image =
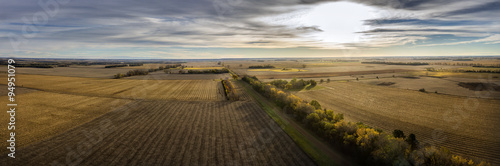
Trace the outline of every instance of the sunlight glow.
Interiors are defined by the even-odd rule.
[[[362,40],[362,36],[358,32],[368,30],[369,26],[363,24],[363,20],[372,19],[377,17],[377,13],[375,12],[375,8],[351,2],[333,2],[321,4],[315,7],[308,13],[304,15],[298,20],[306,26],[318,26],[323,32],[313,34],[313,37],[324,42],[333,43],[350,43]]]

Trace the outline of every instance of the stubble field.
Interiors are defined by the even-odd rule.
[[[192,100],[196,101],[201,100],[207,101],[218,100],[224,100],[223,93],[218,85],[221,82],[213,80],[149,80],[117,79],[84,78],[56,76],[18,74],[16,78],[16,84],[25,88],[32,88],[52,92],[91,96],[133,99],[169,100]],[[2,84],[7,84],[4,81]]]
[[[40,165],[61,164],[100,165],[104,163],[108,165],[245,165],[315,165],[312,161],[281,129],[256,103],[243,101],[239,102],[213,101],[138,101],[121,107],[82,125],[54,137],[35,144],[30,145],[18,151],[19,156],[14,160],[3,159],[1,163],[17,165]]]
[[[424,145],[444,146],[457,154],[481,159],[495,163],[499,163],[500,141],[498,141],[500,131],[497,127],[500,123],[500,113],[498,110],[500,104],[497,100],[491,99],[471,98],[439,94],[418,92],[414,90],[404,90],[396,88],[384,87],[352,82],[331,82],[333,83],[318,84],[326,88],[318,90],[300,91],[294,93],[298,96],[308,101],[315,100],[319,101],[324,108],[328,108],[345,115],[345,119],[352,122],[362,122],[371,126],[382,129],[387,132],[391,132],[396,129],[403,130],[407,135],[411,133],[416,134],[418,140]]]
[[[295,143],[240,87],[236,87],[237,93],[240,97],[240,101],[227,101],[220,80],[206,79],[181,80],[127,79],[109,79],[38,75],[16,74],[18,109],[16,116],[17,130],[16,160],[5,157],[0,158],[0,163],[10,165],[103,165],[258,165],[315,165],[314,161],[298,147]],[[8,114],[1,114],[1,120],[8,121]],[[3,94],[2,101],[7,101],[7,97]],[[8,150],[4,149],[1,154],[6,154]],[[1,86],[7,88],[3,81]],[[5,141],[1,146],[7,147]]]

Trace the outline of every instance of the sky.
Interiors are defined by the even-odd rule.
[[[205,59],[228,58],[333,57],[410,56],[479,56],[500,55],[500,0],[346,0],[342,1],[314,0],[118,0],[114,1],[90,0],[81,1],[73,0],[0,0],[0,57],[41,58],[140,59]]]

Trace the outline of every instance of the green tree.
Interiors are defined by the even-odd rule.
[[[415,134],[413,134],[413,133],[409,135],[408,138],[407,137],[405,141],[410,145],[412,151],[413,150],[418,149],[419,142],[417,140]]]
[[[317,84],[318,83],[314,80],[310,80],[309,83],[310,81],[311,86],[316,86]]]
[[[392,133],[395,138],[403,138],[403,139],[407,137],[405,136],[403,131],[401,130],[395,129],[397,130],[392,131],[394,132]]]
[[[319,109],[320,111],[321,107],[320,103],[316,100],[312,100],[309,104],[313,106],[315,109]]]

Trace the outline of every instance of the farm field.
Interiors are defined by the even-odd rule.
[[[16,72],[19,74],[47,75],[56,76],[82,77],[89,78],[113,78],[113,75],[120,73],[125,73],[132,69],[129,69],[120,67],[118,68],[104,68],[105,65],[99,65],[85,66],[73,65],[69,67],[44,68],[28,68],[30,67],[17,68]],[[7,66],[0,65],[0,72],[5,73],[7,69]]]
[[[500,91],[492,90],[477,91],[468,89],[458,85],[461,82],[474,82],[496,84],[500,85],[500,79],[482,79],[460,78],[446,78],[424,77],[401,77],[391,78],[393,77],[384,78],[380,77],[380,79],[360,79],[359,82],[377,86],[383,86],[384,83],[390,83],[393,85],[385,85],[385,86],[403,89],[418,90],[423,88],[429,92],[437,92],[441,94],[448,94],[458,96],[476,97],[483,98],[489,98],[500,99]]]
[[[466,156],[477,158],[484,159],[493,163],[499,163],[500,141],[498,141],[500,131],[497,127],[500,123],[500,113],[497,108],[500,108],[500,101],[491,99],[471,98],[439,94],[418,92],[413,90],[406,90],[395,88],[377,86],[353,82],[334,82],[330,83],[317,84],[326,87],[319,90],[299,91],[293,93],[298,96],[309,101],[314,99],[320,102],[324,108],[331,109],[339,113],[343,113],[346,120],[353,122],[362,122],[371,126],[382,129],[388,132],[398,129],[402,130],[407,134],[414,133],[419,141],[424,145],[444,146],[449,149],[454,153]]]
[[[19,102],[17,152],[20,164],[0,157],[0,162],[15,165],[45,165],[58,164],[99,165],[106,162],[112,165],[311,165],[335,162],[352,163],[351,159],[343,158],[343,149],[335,149],[308,127],[305,121],[295,121],[294,117],[282,112],[276,114],[269,110],[282,111],[271,101],[255,93],[248,84],[240,80],[227,79],[235,88],[226,88],[221,84],[222,79],[232,78],[232,74],[178,74],[180,69],[169,69],[173,74],[167,74],[163,71],[151,72],[147,75],[138,75],[116,79],[111,79],[114,74],[136,69],[148,69],[166,65],[148,62],[142,66],[107,68],[103,65],[38,68],[21,67],[16,69],[16,97]],[[467,73],[428,71],[428,67],[439,69],[457,69],[465,66],[443,65],[404,65],[364,64],[350,61],[304,60],[274,61],[268,60],[213,60],[183,62],[184,71],[227,68],[241,77],[246,74],[254,75],[262,81],[267,82],[278,79],[290,80],[294,78],[317,81],[317,85],[287,91],[307,101],[316,100],[325,108],[344,114],[345,121],[360,122],[391,133],[394,129],[400,129],[407,135],[414,133],[422,146],[446,147],[456,154],[469,158],[484,160],[499,165],[500,143],[497,139],[500,131],[497,127],[500,123],[500,91],[495,90],[500,86],[499,73]],[[7,79],[0,84],[2,104],[6,105]],[[473,91],[478,82],[493,87],[485,91]],[[392,59],[385,62],[423,62],[410,59]],[[247,68],[251,65],[275,65],[277,68]],[[283,121],[275,119],[278,115],[295,126],[283,127]],[[226,97],[226,89],[232,89],[237,98]],[[451,60],[433,61],[429,59],[428,64],[446,62]],[[7,77],[5,65],[0,76]],[[9,120],[8,114],[0,116],[5,121]],[[418,92],[423,87],[427,92]],[[5,141],[0,145],[8,146]],[[4,128],[0,132],[9,132]]]
[[[18,135],[16,142],[16,147],[23,147],[29,144],[46,139],[70,129],[88,122],[95,118],[104,114],[115,108],[131,102],[131,100],[117,99],[113,98],[95,97],[55,93],[33,90],[22,88],[17,88],[16,98],[18,103],[16,118],[19,122],[16,126],[16,135]],[[1,113],[0,119],[3,123],[9,121],[10,115],[6,113]],[[2,93],[0,100],[2,105],[6,105],[8,100],[6,93]],[[8,133],[7,127],[1,127],[0,132],[4,133]],[[0,144],[2,146],[7,147],[7,142],[3,140]],[[0,87],[7,89],[6,85]],[[2,154],[6,151],[2,149]]]
[[[27,88],[38,89],[46,91],[80,95],[129,99],[141,99],[164,100],[203,100],[207,101],[220,100],[224,100],[223,93],[218,85],[221,82],[212,80],[145,80],[123,79],[110,79],[88,78],[38,75],[30,75],[20,74],[16,76],[16,82],[17,86],[21,86]],[[1,84],[6,84],[6,82],[2,82]]]
[[[281,129],[255,102],[194,101],[137,101],[103,115],[90,122],[38,143],[30,145],[18,150],[19,156],[14,160],[4,158],[0,159],[2,163],[10,165],[39,165],[61,164],[98,165],[105,163],[112,165],[248,165],[315,165],[312,161]],[[14,164],[13,161],[19,161]]]
[[[230,74],[226,73],[222,74],[167,74],[163,72],[159,71],[158,72],[154,72],[147,75],[142,75],[130,77],[126,77],[122,79],[126,79],[145,80],[209,80],[220,79],[231,78]]]

